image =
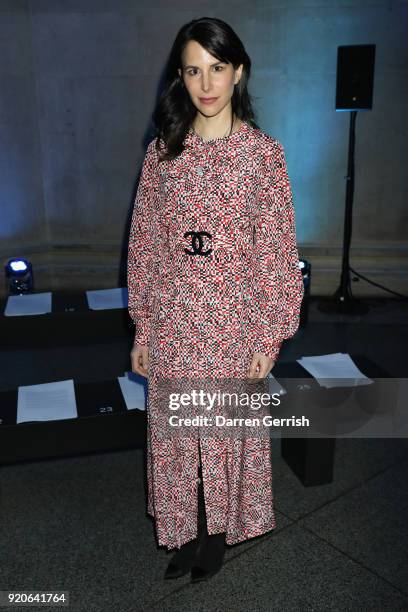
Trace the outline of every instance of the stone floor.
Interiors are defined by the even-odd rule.
[[[203,610],[288,611],[408,610],[408,440],[394,439],[337,439],[333,483],[305,488],[282,459],[279,439],[273,439],[274,500],[278,527],[273,532],[228,548],[222,570],[207,583],[191,584],[188,575],[175,581],[163,581],[163,574],[172,554],[157,546],[153,521],[146,514],[144,450],[136,449],[3,466],[0,473],[1,516],[0,527],[0,590],[69,590],[72,612],[125,612],[138,610],[177,611]],[[289,361],[301,356],[338,352],[358,352],[368,356],[396,377],[406,377],[408,336],[406,302],[370,299],[370,313],[355,318],[319,312],[317,300],[311,301],[308,322],[282,350],[280,359]],[[9,384],[31,384],[48,366],[57,375],[63,375],[63,361],[87,379],[122,374],[128,365],[123,340],[106,346],[73,348],[34,354],[8,352],[8,362],[2,360]]]

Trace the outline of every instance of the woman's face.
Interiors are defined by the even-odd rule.
[[[234,89],[234,85],[239,82],[242,72],[242,63],[235,71],[232,65],[218,60],[210,54],[196,41],[189,41],[182,55],[182,69],[179,69],[179,73],[195,107],[205,116],[214,116],[223,110],[230,102]],[[206,103],[202,98],[214,98]]]

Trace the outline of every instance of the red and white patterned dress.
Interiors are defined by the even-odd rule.
[[[160,437],[160,415],[169,410],[158,397],[157,385],[160,378],[204,377],[210,380],[247,377],[253,353],[260,352],[276,360],[283,339],[292,337],[298,328],[300,308],[304,290],[296,243],[294,209],[283,148],[278,140],[243,121],[239,130],[229,136],[207,141],[190,129],[184,140],[185,150],[175,159],[158,163],[155,138],[148,146],[133,210],[128,257],[129,313],[136,325],[135,342],[149,346],[147,474],[148,486],[148,512],[155,520],[158,543],[170,549],[178,547],[197,536],[197,502],[199,443],[192,437]],[[208,533],[226,532],[226,544],[234,544],[267,532],[276,526],[273,505],[270,439],[254,438],[217,440],[207,436],[199,441]]]

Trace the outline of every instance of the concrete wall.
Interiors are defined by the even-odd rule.
[[[71,287],[86,289],[125,286],[127,240],[131,210],[144,149],[151,137],[149,124],[165,59],[179,27],[194,17],[215,16],[228,21],[242,39],[254,64],[250,89],[255,100],[260,126],[281,141],[285,148],[294,197],[300,255],[310,260],[313,266],[312,295],[329,294],[339,285],[350,113],[334,112],[337,45],[373,43],[377,45],[373,111],[358,113],[356,124],[356,177],[351,265],[365,276],[408,295],[407,246],[407,109],[408,1],[293,0],[200,2],[153,0],[147,4],[128,0],[0,0],[0,156],[1,254],[3,264],[11,256],[24,256],[33,261],[37,291]],[[388,295],[363,281],[352,286],[356,295]]]

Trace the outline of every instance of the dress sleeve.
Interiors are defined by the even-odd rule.
[[[298,329],[300,309],[304,293],[303,279],[299,264],[295,227],[295,216],[291,188],[286,165],[284,150],[280,142],[274,139],[270,153],[267,154],[262,174],[262,185],[259,196],[259,213],[255,227],[254,253],[255,259],[255,299],[253,305],[255,312],[255,340],[254,351],[265,354],[275,361],[279,353],[283,340],[292,337]]]
[[[156,245],[157,233],[155,200],[158,196],[157,165],[157,156],[155,148],[155,139],[147,147],[133,209],[128,248],[127,274],[128,296],[128,312],[136,327],[135,332],[134,343],[145,345],[148,344],[152,306],[152,282],[155,277],[155,272],[158,256]]]

